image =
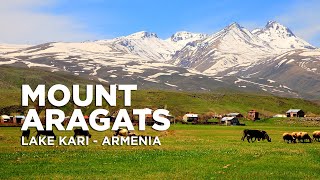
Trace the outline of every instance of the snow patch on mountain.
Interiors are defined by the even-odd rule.
[[[179,31],[171,36],[171,37],[165,40],[168,42],[169,42],[175,46],[176,46],[176,50],[179,50],[185,46],[189,43],[204,39],[205,38],[209,35],[205,34],[199,33],[193,33],[185,31]]]
[[[299,54],[301,56],[320,56],[320,50],[316,50],[318,51],[305,51]]]

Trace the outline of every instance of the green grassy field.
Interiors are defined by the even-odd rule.
[[[7,179],[107,179],[226,179],[320,179],[320,142],[289,144],[282,142],[282,132],[305,131],[311,133],[315,130],[320,130],[319,126],[308,127],[298,123],[293,126],[285,124],[275,124],[276,120],[268,120],[259,122],[246,122],[247,126],[231,126],[193,125],[172,125],[167,132],[158,132],[148,129],[144,132],[136,132],[140,134],[159,135],[162,146],[101,146],[100,144],[104,136],[112,136],[112,131],[101,132],[91,131],[92,136],[91,140],[97,139],[100,143],[87,146],[20,146],[20,129],[16,127],[0,127],[0,179]],[[242,132],[244,128],[257,129],[262,129],[267,131],[272,139],[272,143],[266,141],[251,143],[241,141]],[[73,132],[55,132],[59,136],[71,136]]]
[[[171,114],[177,117],[182,116],[187,112],[192,112],[200,114],[211,112],[220,114],[234,112],[239,112],[246,115],[249,110],[254,109],[260,112],[261,116],[271,116],[279,113],[284,114],[289,108],[296,108],[303,109],[307,115],[320,115],[320,105],[312,102],[301,99],[278,97],[269,94],[237,92],[230,89],[228,90],[206,93],[151,90],[143,90],[138,87],[138,91],[133,92],[132,97],[132,104],[131,109],[136,108],[167,108]],[[70,87],[74,84],[80,84],[83,91],[86,84],[95,84],[99,82],[93,81],[80,77],[60,72],[53,73],[39,69],[29,68],[17,68],[5,66],[0,66],[0,110],[7,107],[14,106],[21,106],[21,88],[22,84],[29,84],[33,89],[39,84],[46,84],[46,88],[59,83]],[[109,107],[105,102],[103,107],[112,112],[124,107],[123,104],[123,93],[117,94],[117,107]],[[74,107],[70,102],[67,106],[61,108],[67,115],[71,115]],[[82,111],[88,115],[96,108],[93,103],[90,107],[82,107]]]
[[[320,122],[297,119],[293,120],[279,118],[277,119],[264,119],[258,122],[245,121],[247,126],[232,127],[207,125],[172,125],[167,132],[157,132],[150,129],[144,132],[136,132],[139,134],[159,136],[162,144],[161,146],[101,146],[100,144],[104,136],[113,136],[111,131],[101,132],[91,131],[92,139],[99,140],[98,144],[92,143],[88,146],[20,146],[20,127],[0,127],[0,179],[138,179],[274,179],[320,179],[320,142],[308,143],[287,144],[282,141],[282,132],[305,131],[311,133],[315,130],[320,130]],[[232,112],[239,112],[246,115],[248,110],[256,109],[263,117],[285,112],[291,108],[301,108],[309,115],[320,115],[320,105],[306,100],[278,97],[266,94],[251,94],[231,91],[204,93],[150,90],[140,90],[132,94],[132,108],[166,108],[177,118],[181,117],[185,112],[192,112],[202,114],[212,112],[220,114]],[[38,84],[51,85],[61,83],[70,86],[74,84],[92,84],[96,82],[61,73],[54,73],[36,69],[25,69],[0,66],[0,109],[14,105],[18,107],[21,103],[21,84],[29,84],[34,87]],[[260,142],[250,143],[241,141],[242,132],[244,128],[267,130],[273,142]],[[105,104],[102,108],[106,108],[111,112],[123,107],[123,95],[118,93],[118,107],[110,107]],[[74,105],[70,103],[62,108],[67,115],[71,115]],[[91,106],[82,108],[83,114],[88,114],[97,107]],[[74,132],[55,132],[59,136],[72,136]]]

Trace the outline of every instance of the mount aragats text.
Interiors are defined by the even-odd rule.
[[[95,105],[100,108],[104,99],[110,106],[116,106],[117,102],[117,91],[124,91],[124,106],[131,106],[131,92],[137,90],[137,85],[109,85],[109,92],[101,85],[90,85],[86,85],[86,100],[80,100],[80,89],[79,85],[72,85],[72,96],[68,87],[59,83],[55,85],[51,86],[46,94],[46,89],[45,85],[38,85],[34,90],[28,85],[22,85],[22,106],[29,107],[29,97],[32,102],[34,102],[38,99],[39,106],[45,106],[46,100],[46,95],[49,103],[56,107],[61,107],[67,104],[71,99],[79,107],[84,107],[91,104],[95,95]],[[52,130],[53,125],[60,131],[70,131],[77,127],[83,130],[89,130],[88,124],[86,122],[81,109],[74,109],[66,128],[62,125],[65,118],[65,113],[59,109],[46,109],[45,120],[45,130]],[[152,114],[154,120],[160,123],[154,123],[152,128],[159,131],[167,130],[170,126],[170,121],[165,117],[169,115],[169,111],[164,109],[158,109],[152,112],[150,109],[133,109],[132,114],[139,116],[139,130],[145,130],[145,118],[147,114]],[[104,131],[110,129],[110,118],[100,118],[100,123],[96,123],[96,116],[107,116],[109,112],[107,109],[95,109],[89,116],[89,124],[91,128],[97,131]],[[36,109],[29,109],[22,127],[21,130],[24,131],[34,126],[37,130],[44,130],[44,129]],[[126,128],[129,130],[134,130],[134,127],[126,109],[120,109],[111,130],[117,130],[120,128]],[[62,99],[56,99],[55,94],[56,91],[61,91],[63,95]],[[95,88],[95,94],[93,93]]]

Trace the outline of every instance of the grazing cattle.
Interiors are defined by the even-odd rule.
[[[247,140],[250,144],[250,139],[252,143],[253,142],[257,140],[255,139],[258,139],[258,141],[267,139],[268,142],[271,142],[271,138],[269,136],[266,132],[267,131],[256,130],[252,130],[246,129],[243,131],[243,135],[242,140],[244,141],[245,138],[247,138]],[[253,139],[254,137],[254,141]]]
[[[293,132],[292,134],[294,138],[295,138],[300,142],[305,142],[305,140],[309,140],[307,141],[312,142],[312,140],[308,133],[306,132]]]
[[[115,131],[114,136],[119,136],[117,135],[123,136],[127,136],[129,132],[127,129],[119,128],[119,129]]]
[[[91,133],[90,135],[89,131],[80,129],[75,129],[74,132],[74,138],[77,136],[89,136],[87,137],[91,138]]]
[[[314,130],[313,135],[314,140],[320,142],[320,131],[315,131]]]
[[[117,135],[124,136],[136,136],[136,134],[131,132],[126,129],[122,128],[119,128],[119,129],[115,131],[114,136],[119,136]]]
[[[28,128],[26,131],[22,131],[22,137],[27,137],[28,140],[30,135],[30,130]]]
[[[56,139],[56,137],[53,131],[51,130],[45,130],[41,131],[37,130],[36,138],[37,138],[41,135],[48,136],[53,136],[54,138],[55,141]]]
[[[296,143],[296,139],[292,134],[288,133],[284,133],[283,136],[283,140],[288,143],[290,142],[291,143]]]
[[[312,142],[312,138],[310,137],[308,133],[304,132],[305,133],[301,133],[300,136],[298,136],[300,143],[302,139],[302,142],[306,142],[304,141],[307,140],[311,143]]]

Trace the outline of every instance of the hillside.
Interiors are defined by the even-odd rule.
[[[187,112],[193,112],[201,114],[208,112],[212,112],[220,114],[232,112],[239,112],[246,115],[249,110],[254,109],[260,112],[262,115],[269,116],[280,113],[284,114],[289,108],[301,108],[308,114],[320,114],[319,106],[312,102],[300,99],[290,98],[283,98],[270,95],[265,95],[253,94],[238,92],[234,92],[230,91],[207,93],[197,93],[179,92],[157,91],[141,91],[137,92],[133,99],[133,105],[142,108],[148,105],[150,107],[154,106],[163,107],[167,107],[173,115],[180,116]]]
[[[208,93],[183,92],[177,91],[165,91],[148,89],[144,89],[138,86],[138,91],[134,92],[132,96],[132,108],[166,108],[175,116],[180,116],[187,112],[193,112],[201,114],[209,112],[219,113],[238,112],[245,114],[249,110],[254,109],[258,110],[263,115],[267,115],[268,116],[279,113],[283,113],[290,108],[301,108],[308,114],[320,114],[320,105],[304,100],[300,99],[276,97],[269,94],[260,94],[237,91],[229,89],[222,89]],[[39,84],[46,84],[48,87],[54,84],[60,83],[69,86],[73,84],[78,84],[82,85],[89,84],[96,84],[101,82],[94,80],[89,80],[62,72],[57,72],[53,73],[48,71],[32,68],[17,68],[0,66],[0,91],[1,95],[0,100],[0,107],[2,108],[14,105],[20,105],[21,101],[21,93],[20,89],[22,84],[28,84],[34,87]],[[118,106],[110,108],[105,104],[104,107],[113,112],[122,107],[122,95],[120,92],[118,96]],[[73,106],[70,102],[67,106],[62,108],[68,114],[72,112]],[[89,114],[95,107],[93,106],[82,108],[85,114]]]

